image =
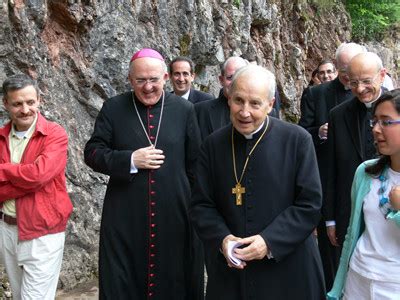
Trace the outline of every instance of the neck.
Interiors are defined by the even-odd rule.
[[[391,161],[390,165],[391,169],[397,172],[400,172],[400,153],[393,155],[391,155]]]

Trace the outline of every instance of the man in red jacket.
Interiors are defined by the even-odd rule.
[[[65,167],[66,167],[68,138],[66,132],[60,125],[46,120],[39,112],[40,101],[38,88],[36,82],[26,75],[16,75],[6,79],[3,84],[3,104],[11,120],[0,130],[0,261],[4,264],[10,281],[14,299],[54,299],[62,260],[65,236],[66,223],[72,211],[72,205],[66,190]]]

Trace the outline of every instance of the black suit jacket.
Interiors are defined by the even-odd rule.
[[[202,140],[215,131],[225,126],[230,123],[230,111],[228,103],[228,99],[224,95],[221,88],[218,98],[198,103],[195,106],[196,113],[199,124]],[[278,113],[280,101],[275,101],[273,109],[268,115],[279,119],[279,113]]]
[[[192,88],[190,91],[189,95],[188,100],[194,104],[197,103],[202,102],[207,100],[211,100],[215,98],[213,95],[197,90],[196,90]]]
[[[343,103],[332,110],[329,116],[328,141],[328,159],[329,166],[327,175],[327,188],[325,204],[323,210],[326,220],[336,220],[336,233],[339,243],[343,244],[349,221],[351,209],[351,187],[355,171],[362,162],[369,159],[364,152],[365,141],[363,141],[360,123],[360,111],[364,105],[355,97],[350,100]]]
[[[230,123],[230,116],[228,102],[227,98],[221,92],[219,97],[215,99],[202,102],[195,105],[195,109],[200,130],[202,139],[203,140],[209,135],[213,132],[222,127]]]
[[[298,124],[307,130],[312,136],[316,151],[319,169],[323,190],[325,193],[326,187],[326,182],[328,167],[328,145],[327,140],[320,139],[318,135],[320,126],[328,122],[329,113],[331,109],[351,98],[352,95],[350,91],[346,93],[344,87],[337,77],[335,80],[308,88],[303,94],[301,101],[301,117]]]

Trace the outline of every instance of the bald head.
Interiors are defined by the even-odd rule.
[[[232,79],[232,85],[231,83],[230,93],[233,93],[237,87],[237,83],[240,79],[248,77],[249,81],[254,81],[254,84],[258,84],[265,87],[266,93],[263,98],[267,100],[271,100],[274,98],[276,86],[275,75],[274,77],[273,73],[263,67],[251,64],[241,68],[236,72]],[[255,77],[258,80],[254,80]]]
[[[248,63],[247,61],[240,57],[230,57],[222,64],[221,69],[221,74],[219,77],[220,83],[223,89],[223,94],[224,92],[225,97],[228,97],[228,92],[233,76],[237,70],[249,64]]]
[[[350,62],[348,67],[347,72],[349,79],[349,84],[354,95],[362,102],[367,103],[376,100],[379,96],[381,92],[381,86],[385,76],[386,72],[382,65],[382,61],[378,55],[374,53],[370,52],[358,54],[352,58]]]
[[[365,53],[367,52],[365,47],[361,45],[354,43],[342,43],[337,49],[335,54],[336,64],[338,71],[338,75],[340,82],[346,87],[350,86],[349,85],[349,80],[347,74],[347,68],[352,58],[357,55],[361,53]]]

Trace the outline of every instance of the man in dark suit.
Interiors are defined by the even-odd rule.
[[[317,156],[320,175],[324,196],[326,193],[326,186],[328,167],[328,145],[327,141],[328,127],[328,116],[331,109],[352,97],[351,89],[349,87],[349,80],[346,71],[347,66],[352,58],[356,55],[366,51],[364,47],[354,43],[343,43],[338,48],[336,52],[335,58],[338,71],[338,77],[333,80],[310,88],[307,93],[304,93],[301,102],[301,116],[299,125],[306,129],[312,136]],[[323,208],[323,218],[318,227],[318,244],[323,264],[327,289],[331,288],[335,276],[339,261],[340,253],[337,248],[330,243],[327,234],[327,229],[326,225],[332,225],[332,223],[325,224],[326,219]]]
[[[317,75],[321,83],[322,83],[334,80],[337,76],[337,71],[333,61],[329,60],[330,59],[325,59],[320,62],[317,68]]]
[[[214,99],[214,96],[212,95],[192,88],[192,83],[195,78],[194,68],[194,64],[192,60],[187,57],[179,56],[172,60],[169,66],[170,79],[172,83],[174,92],[175,94],[184,98],[188,100],[193,104],[208,100]]]
[[[219,76],[219,80],[222,87],[218,98],[200,103],[196,104],[195,108],[202,138],[203,139],[216,130],[226,125],[230,122],[228,100],[228,90],[232,80],[233,76],[238,69],[249,64],[247,61],[240,57],[229,57],[221,66],[221,73]]]
[[[374,101],[378,99],[382,92],[382,83],[386,73],[381,60],[375,53],[369,52],[359,54],[352,58],[348,66],[347,71],[350,86],[354,97],[350,100],[343,103],[332,110],[329,115],[328,146],[328,164],[325,215],[326,220],[333,221],[332,226],[329,227],[328,236],[332,244],[338,248],[342,247],[349,221],[351,206],[351,186],[356,168],[361,163],[376,156],[376,151],[373,142],[373,138],[369,122],[372,117],[372,106]]]

